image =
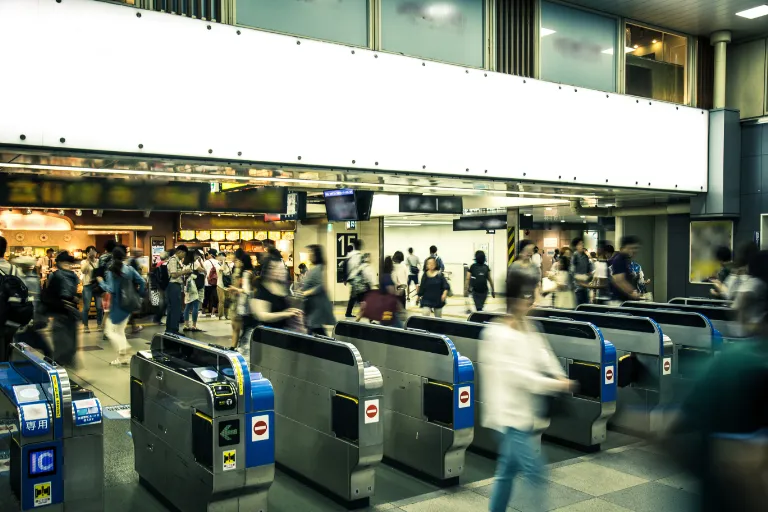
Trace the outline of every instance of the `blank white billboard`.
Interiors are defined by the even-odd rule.
[[[360,168],[390,171],[647,188],[699,192],[707,189],[708,115],[703,110],[506,75],[190,19],[89,0],[1,0],[0,5],[0,44],[4,74],[0,82],[0,143],[100,151],[282,163],[296,165]]]

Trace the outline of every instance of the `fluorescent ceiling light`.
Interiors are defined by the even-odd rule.
[[[547,206],[546,211],[552,211],[553,209],[552,207],[548,207]]]
[[[540,29],[540,37],[542,37],[542,38],[555,33],[557,32],[554,30],[542,27]]]
[[[763,16],[768,15],[768,5],[764,4],[747,10],[736,13],[736,16],[738,16],[749,19],[755,19]]]
[[[565,219],[563,219],[562,218],[561,223],[565,223]]]
[[[525,213],[527,214],[524,214],[524,216],[530,217],[533,215],[529,213]]]

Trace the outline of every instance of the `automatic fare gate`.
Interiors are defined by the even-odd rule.
[[[561,363],[569,379],[577,381],[579,386],[576,392],[561,395],[554,401],[550,425],[545,432],[546,435],[591,448],[597,448],[606,438],[606,424],[616,410],[617,378],[616,349],[610,341],[605,340],[600,329],[589,323],[567,320],[539,319],[540,326],[554,353]],[[499,315],[481,312],[469,315],[469,322],[490,322]]]
[[[375,466],[381,461],[383,452],[383,424],[380,411],[382,404],[382,377],[378,369],[365,362],[356,348],[350,344],[323,337],[312,336],[266,327],[257,327],[253,332],[250,344],[252,368],[263,372],[271,381],[274,387],[276,400],[275,419],[279,435],[276,448],[277,463],[325,489],[343,501],[355,503],[359,500],[368,500],[375,492]]]
[[[529,316],[542,318],[567,319],[590,323],[598,327],[604,335],[616,348],[618,357],[617,370],[618,400],[616,413],[611,417],[609,425],[636,432],[650,433],[659,431],[664,427],[662,411],[673,403],[674,394],[672,376],[672,364],[674,348],[671,339],[663,333],[659,324],[647,317],[634,317],[547,308],[534,308],[529,312]]]
[[[65,370],[23,343],[11,343],[9,362],[0,365],[0,420],[8,425],[12,434],[10,469],[11,489],[21,502],[21,510],[34,510],[38,509],[80,512],[103,511],[104,461],[102,411],[99,400],[91,392],[70,381]]]
[[[153,336],[150,350],[138,352],[131,360],[131,430],[134,444],[135,468],[143,483],[148,484],[181,511],[232,512],[266,512],[268,490],[274,478],[274,395],[270,382],[259,374],[249,372],[247,363],[238,352],[166,333]]]
[[[354,344],[363,356],[380,369],[384,384],[384,456],[398,463],[416,470],[446,485],[457,484],[465,464],[465,451],[472,441],[474,428],[474,369],[470,360],[459,353],[447,337],[420,331],[406,330],[370,324],[344,321],[336,323],[334,338]]]

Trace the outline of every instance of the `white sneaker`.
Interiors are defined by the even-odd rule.
[[[121,366],[129,364],[127,362],[127,361],[122,360],[119,358],[116,359],[109,363],[112,366]]]

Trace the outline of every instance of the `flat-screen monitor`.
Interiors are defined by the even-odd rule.
[[[431,196],[412,194],[399,194],[399,212],[404,213],[434,213],[457,214],[463,213],[463,202],[461,197],[451,196]]]
[[[358,218],[355,220],[364,221],[368,221],[370,218],[374,193],[373,191],[366,191],[358,190],[354,192],[356,201]]]
[[[336,190],[328,190],[323,193],[325,201],[326,215],[330,222],[337,221],[354,221],[358,220],[358,212],[355,191],[351,189],[340,189]]]

